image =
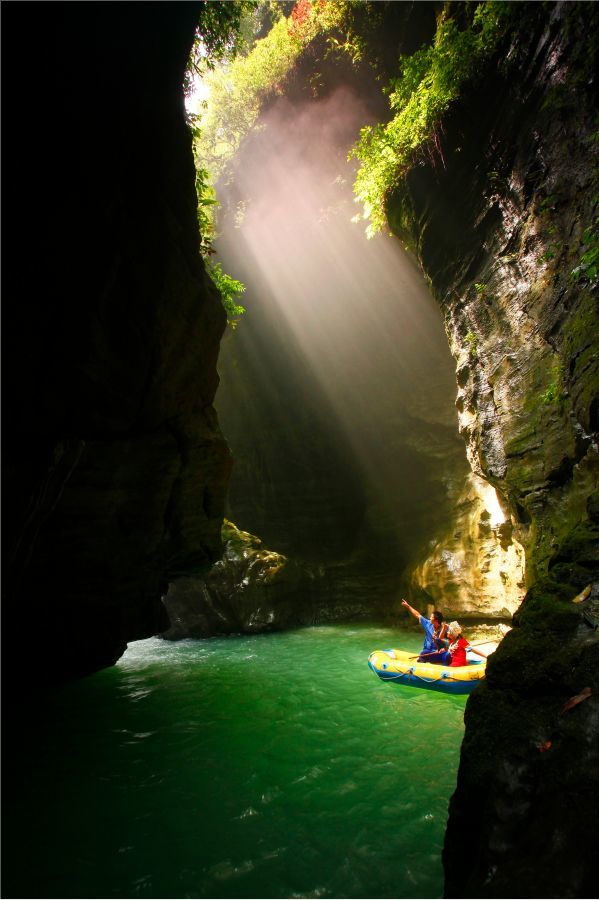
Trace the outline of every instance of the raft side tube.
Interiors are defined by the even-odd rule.
[[[391,649],[387,650],[377,650],[370,654],[368,664],[371,669],[381,680],[403,685],[453,694],[469,694],[485,676],[486,660],[481,658],[471,660],[467,666],[453,667],[423,662],[419,662],[412,652]]]

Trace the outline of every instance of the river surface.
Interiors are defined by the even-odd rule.
[[[30,710],[34,728],[4,780],[12,807],[4,819],[4,897],[233,898],[430,898],[442,896],[441,852],[449,798],[454,790],[466,699],[381,682],[366,666],[370,650],[395,646],[417,650],[422,645],[418,634],[379,627],[334,625],[279,634],[169,643],[156,639],[133,643],[117,666],[59,690],[45,714]]]

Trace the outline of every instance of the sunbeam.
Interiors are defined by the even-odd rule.
[[[351,222],[355,207],[352,194],[353,166],[347,162],[347,150],[369,113],[349,89],[343,87],[324,100],[299,106],[281,98],[267,113],[237,159],[232,183],[219,189],[225,211],[217,248],[227,267],[247,284],[247,313],[225,349],[221,364],[223,386],[216,400],[223,426],[237,459],[244,459],[267,418],[277,433],[289,435],[298,425],[298,403],[316,410],[309,431],[322,423],[337,436],[336,456],[344,455],[351,470],[360,473],[367,517],[384,517],[402,537],[404,550],[431,537],[437,523],[430,520],[431,497],[439,510],[446,501],[448,471],[465,469],[464,451],[457,434],[454,369],[440,313],[413,261],[397,239],[383,234],[367,241],[361,226]],[[232,382],[252,378],[261,384],[261,414],[242,400],[242,384],[233,391]],[[305,466],[313,469],[322,464],[322,454],[313,454],[300,437]],[[434,467],[437,457],[454,458],[446,471]],[[234,217],[241,204],[245,212],[240,224]],[[298,451],[286,449],[287,460]],[[267,476],[277,482],[276,471]]]

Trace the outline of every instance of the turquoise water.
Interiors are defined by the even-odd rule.
[[[466,700],[381,682],[366,666],[370,650],[394,646],[417,649],[422,645],[417,633],[367,626],[329,626],[273,635],[168,643],[155,639],[134,643],[117,666],[62,689],[36,724],[36,740],[28,739],[10,777],[10,801],[17,805],[4,819],[4,897],[238,898],[255,897],[418,898],[442,896],[441,851],[449,797],[454,790]]]

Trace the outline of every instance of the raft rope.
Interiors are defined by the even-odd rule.
[[[385,676],[383,680],[399,680],[403,678],[408,677],[422,681],[428,684],[436,683],[443,680],[450,680],[456,682],[463,682],[463,680],[456,677],[447,672],[442,672],[438,678],[425,678],[424,676],[416,674],[412,666],[407,672],[392,674],[387,669],[379,671],[384,672]],[[391,659],[395,659],[395,657],[390,657],[387,651],[381,651]],[[373,670],[378,673],[378,671],[372,665]],[[479,678],[469,679],[472,680],[482,680]]]
[[[428,679],[423,676],[415,674],[411,669],[404,673],[389,673],[388,670],[380,670],[384,672],[384,680],[399,680],[403,678],[409,677],[420,680],[429,684],[438,682],[442,680],[447,680],[460,681],[454,676],[452,676],[448,673],[442,673],[439,678],[432,678]]]
[[[384,675],[382,680],[388,681],[405,679],[407,677],[416,680],[420,680],[428,684],[437,683],[444,680],[450,680],[459,683],[467,684],[468,682],[451,675],[448,673],[442,673],[441,677],[428,679],[423,676],[415,674],[411,671],[404,673],[391,674],[384,670]],[[480,678],[470,679],[473,680],[481,680]]]
[[[421,675],[416,674],[412,666],[406,673],[398,673],[396,677],[385,678],[385,680],[396,680],[401,677],[410,676],[423,682],[429,684],[435,683],[442,680],[451,680],[455,682],[464,681],[446,672],[441,673],[440,677],[428,679]],[[384,654],[390,659],[397,660],[394,654],[392,657],[389,652],[385,650],[379,652]],[[482,680],[478,678],[468,680]],[[381,670],[386,672],[388,670]]]
[[[440,674],[440,677],[434,678],[425,678],[424,676],[416,674],[412,667],[407,674],[414,678],[421,680],[425,683],[429,684],[438,682],[444,679],[457,681],[458,679],[448,673],[444,672]]]

